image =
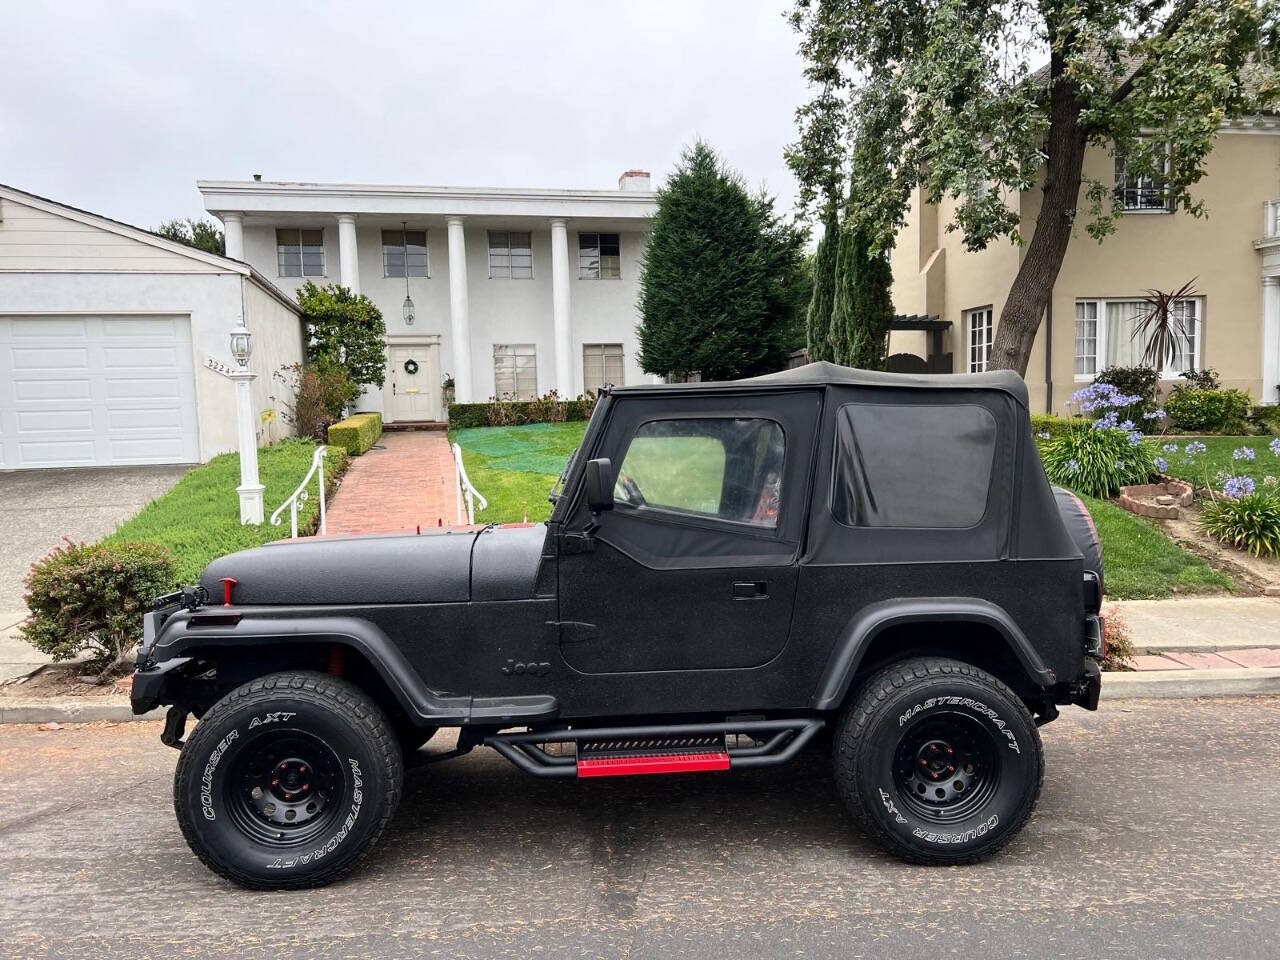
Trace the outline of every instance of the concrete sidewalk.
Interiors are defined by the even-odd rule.
[[[1109,609],[1118,610],[1127,622],[1136,653],[1134,665],[1138,671],[1227,671],[1280,668],[1280,599],[1248,597],[1209,597],[1168,600],[1122,601],[1107,605]]]
[[[25,676],[44,664],[51,662],[51,658],[32,647],[19,635],[17,627],[27,617],[26,610],[0,611],[0,683],[12,679]]]

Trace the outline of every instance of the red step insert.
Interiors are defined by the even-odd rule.
[[[577,761],[577,777],[582,778],[649,774],[687,773],[729,770],[730,758],[726,751],[712,752],[602,757],[580,757]]]

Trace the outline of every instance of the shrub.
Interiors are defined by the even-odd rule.
[[[310,363],[344,367],[353,384],[384,386],[386,361],[385,324],[379,308],[366,296],[354,293],[346,287],[334,284],[320,287],[309,281],[298,289],[296,296],[302,310],[306,331],[306,356]]]
[[[1199,371],[1192,369],[1188,370],[1181,374],[1182,379],[1186,381],[1185,387],[1207,390],[1216,390],[1220,388],[1220,378],[1216,370],[1207,367]]]
[[[1134,670],[1133,659],[1135,652],[1128,623],[1118,607],[1112,605],[1104,609],[1106,641],[1106,654],[1101,665],[1103,670],[1113,672]]]
[[[88,545],[67,541],[33,566],[26,578],[26,601],[32,616],[20,626],[23,637],[37,649],[58,660],[68,660],[87,650],[95,666],[110,667],[121,663],[141,637],[143,616],[154,598],[175,588],[174,564],[168,549],[157,544],[142,542],[117,542]]]
[[[1155,409],[1155,396],[1159,377],[1157,371],[1151,367],[1138,365],[1130,367],[1118,366],[1108,367],[1096,375],[1094,382],[1109,384],[1117,388],[1119,393],[1131,397],[1141,398],[1139,402],[1116,408],[1120,420],[1131,420],[1140,427],[1146,428],[1155,426],[1156,418],[1143,416]]]
[[[1047,475],[1053,483],[1065,486],[1094,497],[1108,497],[1117,492],[1122,485],[1145,482],[1155,470],[1152,452],[1139,435],[1121,429],[1092,427],[1070,431],[1044,444],[1042,458]]]
[[[1173,425],[1176,429],[1188,432],[1214,432],[1232,434],[1243,433],[1252,402],[1248,394],[1239,390],[1219,390],[1178,386],[1167,400],[1165,406]]]
[[[1256,433],[1264,436],[1269,435],[1280,435],[1280,405],[1259,405],[1254,407],[1250,418],[1251,424]]]
[[[382,421],[381,414],[376,412],[357,413],[328,427],[328,444],[344,449],[350,456],[358,456],[369,450],[376,442],[382,434]]]
[[[597,402],[595,397],[584,396],[573,400],[555,401],[554,406],[548,405],[546,396],[536,401],[522,401],[492,398],[487,403],[450,403],[448,410],[449,429],[462,429],[487,426],[508,426],[542,422],[556,422],[589,420]],[[545,419],[551,415],[555,419]]]
[[[1271,491],[1248,493],[1242,496],[1217,498],[1206,504],[1200,522],[1203,530],[1213,538],[1260,557],[1270,557],[1280,554],[1280,496]]]
[[[359,396],[360,390],[343,367],[322,363],[307,365],[294,364],[283,367],[272,376],[288,391],[288,398],[271,397],[282,406],[282,419],[293,425],[299,436],[323,441],[330,425],[341,419],[344,410]]]

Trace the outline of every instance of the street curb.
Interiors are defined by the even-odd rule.
[[[128,701],[103,698],[65,698],[58,700],[44,700],[32,698],[28,700],[0,701],[0,723],[7,724],[70,723],[81,723],[105,721],[114,722],[162,719],[165,711],[158,709],[141,716],[135,716]]]
[[[1280,695],[1280,668],[1219,668],[1125,672],[1112,672],[1104,674],[1101,695],[1103,700],[1113,700],[1147,698],[1181,698]]]

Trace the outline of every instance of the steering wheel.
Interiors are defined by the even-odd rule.
[[[646,501],[641,491],[639,486],[631,475],[627,474],[621,474],[618,481],[627,502],[637,505],[644,505]]]

